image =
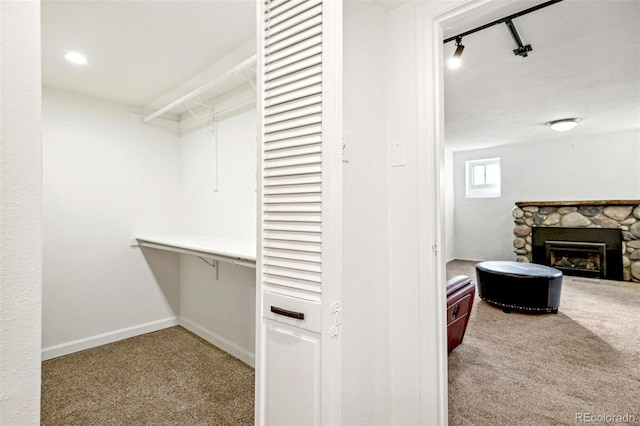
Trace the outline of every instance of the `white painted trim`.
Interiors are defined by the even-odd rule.
[[[440,28],[435,22],[429,4],[416,9],[416,59],[418,100],[417,107],[418,124],[417,128],[418,142],[418,231],[420,306],[419,310],[420,352],[421,424],[431,424],[446,425],[448,420],[447,356],[446,339],[446,290],[443,281],[444,264],[442,254],[445,250],[443,239],[443,215],[440,210],[443,206],[440,185],[440,173],[443,160],[443,99],[442,80],[439,67],[442,61],[442,36]],[[434,245],[438,249],[434,255]]]
[[[419,268],[420,302],[420,340],[421,424],[448,425],[448,409],[446,304],[445,265],[442,255],[446,251],[444,236],[444,200],[441,174],[444,170],[444,85],[442,72],[444,65],[442,42],[442,22],[453,17],[466,13],[492,1],[488,0],[464,0],[459,2],[452,2],[452,6],[434,13],[432,5],[427,3],[417,8],[416,57],[418,103],[417,107],[418,125],[418,202],[419,220],[418,227],[420,259],[433,259],[431,244],[437,243],[438,253],[433,262],[422,261]]]
[[[256,18],[257,26],[256,30],[257,38],[256,53],[256,147],[257,151],[256,158],[257,201],[256,206],[257,247],[256,254],[256,278],[255,349],[254,425],[260,426],[265,424],[266,410],[265,394],[266,372],[264,367],[265,355],[262,342],[265,341],[265,333],[263,325],[263,284],[262,280],[263,274],[263,251],[264,235],[263,226],[264,187],[263,176],[263,150],[264,120],[263,116],[265,87],[263,73],[265,49],[264,45],[265,25],[264,21],[265,13],[265,1],[256,0]]]
[[[471,259],[455,257],[456,258],[451,259],[451,261],[455,260],[464,261],[477,262],[481,262],[484,260]]]
[[[320,402],[321,406],[320,425],[340,425],[342,418],[341,384],[342,380],[342,327],[337,325],[338,313],[331,311],[332,303],[342,308],[342,259],[343,173],[342,154],[343,130],[343,0],[323,0],[322,35],[322,232],[322,325],[320,370],[321,374]],[[332,337],[332,329],[336,335]]]
[[[254,354],[230,341],[229,340],[186,318],[180,316],[178,323],[181,326],[222,350],[233,356],[251,367],[255,367],[255,358]]]
[[[48,347],[42,349],[42,361],[47,360],[77,352],[100,346],[133,337],[175,326],[179,324],[177,316],[167,318],[117,330],[61,344]]]

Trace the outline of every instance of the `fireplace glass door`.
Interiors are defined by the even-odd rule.
[[[601,243],[579,242],[557,241],[545,241],[545,248],[548,265],[564,271],[571,271],[572,275],[576,275],[590,277],[606,277],[606,243]]]

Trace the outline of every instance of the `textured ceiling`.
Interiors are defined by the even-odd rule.
[[[69,1],[46,1],[42,2],[42,29],[43,85],[138,106],[152,106],[157,98],[200,73],[217,60],[248,40],[255,45],[255,0],[165,1],[101,1],[91,0]],[[63,54],[70,50],[79,50],[89,57],[90,63],[85,67],[72,66],[63,59]]]
[[[640,128],[640,1],[564,1],[513,20],[524,44],[532,44],[533,50],[526,59],[512,54],[515,44],[505,24],[500,24],[465,37],[462,68],[455,70],[445,69],[445,102],[446,146],[453,151],[603,133]],[[451,36],[531,6],[535,2],[518,2],[499,9],[503,4],[495,2],[485,16],[476,12],[445,24],[445,36]],[[577,116],[583,120],[572,132],[554,133],[545,125],[547,121]],[[449,59],[455,47],[454,43],[446,43],[443,56]]]
[[[445,68],[445,102],[446,144],[452,151],[624,130],[640,127],[640,1],[618,0],[579,1],[567,0],[513,20],[524,42],[534,49],[526,59],[512,54],[515,45],[505,25],[501,24],[464,37],[463,68],[453,71]],[[222,71],[210,67],[242,46],[240,59],[255,53],[255,4],[254,0],[164,1],[56,1],[46,0],[42,3],[43,83],[48,86],[152,109],[158,108],[201,84]],[[498,0],[444,23],[445,38],[542,2],[525,0],[507,2]],[[576,129],[565,134],[553,133],[544,124],[549,120],[578,116],[583,120]],[[87,54],[92,62],[86,67],[77,67],[66,62],[61,56],[68,50],[78,50]],[[377,4],[390,12],[407,1],[377,0]],[[444,47],[444,58],[451,57],[455,45],[448,42]],[[228,58],[223,65],[228,68],[239,62]]]

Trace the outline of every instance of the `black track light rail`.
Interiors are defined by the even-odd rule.
[[[489,23],[454,36],[445,39],[443,43],[447,43],[474,33],[493,26],[504,23],[508,25],[511,31],[513,25],[512,20],[519,17],[563,1],[564,0],[551,0],[546,2],[499,19]],[[513,32],[514,39],[519,46],[519,48],[523,48],[527,46],[522,46],[522,42],[518,43]],[[526,54],[522,55],[526,57]]]

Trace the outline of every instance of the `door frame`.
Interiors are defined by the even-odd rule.
[[[497,0],[453,0],[447,3],[426,3],[416,8],[416,56],[418,167],[418,226],[420,309],[420,352],[421,424],[448,424],[448,397],[446,305],[446,279],[444,225],[444,88],[443,25],[446,20],[468,13]]]

